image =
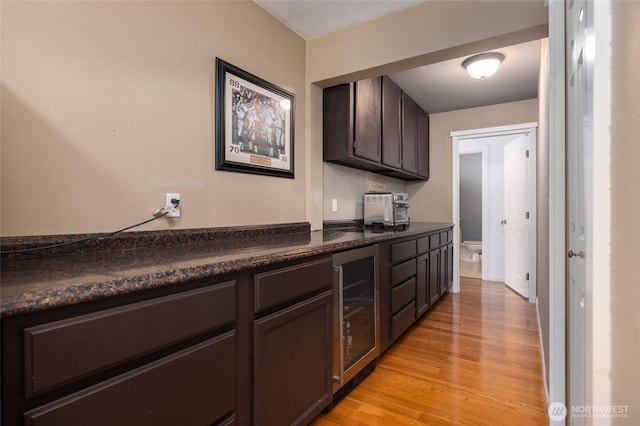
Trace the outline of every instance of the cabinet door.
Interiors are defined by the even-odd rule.
[[[382,76],[382,163],[391,167],[398,169],[402,167],[401,156],[402,153],[401,148],[401,89],[388,76]]]
[[[429,117],[427,113],[418,106],[417,119],[417,145],[418,167],[418,175],[429,179]]]
[[[381,160],[381,129],[380,125],[381,117],[381,89],[380,81],[382,80],[378,77],[355,82],[354,97],[355,112],[354,133],[354,155],[379,163]]]
[[[417,174],[418,172],[417,147],[417,105],[411,98],[404,93],[402,93],[402,169],[407,172]]]
[[[439,289],[439,285],[440,253],[440,249],[436,249],[429,252],[429,295],[429,305],[433,305],[438,299],[440,294]]]
[[[331,290],[265,317],[254,322],[254,425],[277,425],[306,424],[330,403],[332,395],[331,370],[332,301]]]
[[[416,287],[416,318],[422,315],[427,309],[429,305],[428,290],[428,274],[429,258],[428,253],[418,257],[417,260]]]
[[[441,296],[445,294],[448,290],[448,276],[447,272],[448,268],[448,255],[447,246],[440,247],[440,269],[438,279],[439,277],[439,290]]]

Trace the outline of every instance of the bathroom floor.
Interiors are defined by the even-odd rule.
[[[481,279],[482,273],[481,269],[482,263],[479,261],[475,261],[477,262],[462,260],[461,258],[459,268],[459,273],[461,277],[474,278]]]

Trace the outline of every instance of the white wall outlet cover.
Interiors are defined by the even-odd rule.
[[[337,199],[332,199],[332,212],[337,212],[338,208],[338,206]]]
[[[181,217],[181,200],[179,193],[166,193],[166,202],[165,206],[169,211],[165,217],[176,218]],[[176,200],[180,201],[180,203],[178,207],[172,210],[173,205],[172,200]]]

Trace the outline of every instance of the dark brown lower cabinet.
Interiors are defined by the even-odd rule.
[[[161,288],[64,308],[2,319],[2,424],[7,426],[136,425],[171,426],[175,425],[258,426],[309,424],[332,401],[333,270],[331,256],[326,256],[273,265],[252,271],[193,281],[180,290]],[[413,324],[451,286],[453,269],[452,231],[438,231],[410,237],[401,237],[380,246],[379,269],[381,349],[385,350]]]
[[[288,425],[307,424],[330,403],[332,395],[331,371],[332,291],[330,290],[254,321],[254,425]]]
[[[433,305],[440,297],[440,258],[441,256],[440,249],[436,249],[429,252],[429,306]]]
[[[394,340],[398,338],[414,323],[415,319],[415,302],[412,302],[393,315],[391,317],[391,338]]]
[[[236,373],[235,369],[236,349],[235,331],[230,331],[215,338],[210,339],[144,366],[25,413],[24,424],[30,426],[58,426],[81,425],[103,426],[124,425],[210,425],[233,416],[235,405],[235,393]]]
[[[440,296],[444,295],[448,290],[448,272],[447,274],[448,267],[448,253],[447,246],[440,247],[440,261],[439,282],[439,286]]]
[[[61,309],[2,319],[2,383],[3,387],[2,424],[7,426],[136,425],[152,426],[235,424],[240,390],[238,383],[238,355],[242,350],[239,342],[246,334],[237,330],[237,281],[233,279],[217,283],[206,279],[188,284],[185,291],[168,294],[166,289],[157,289],[146,294],[132,294]]]
[[[425,313],[430,305],[429,290],[429,254],[427,253],[417,257],[416,290],[416,318],[420,317],[421,315]]]
[[[448,228],[396,240],[380,246],[380,265],[379,272],[381,351],[385,351],[407,330],[438,301],[441,296],[450,289],[453,279],[453,258],[452,229]]]

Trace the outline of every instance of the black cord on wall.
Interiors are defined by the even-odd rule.
[[[43,250],[55,248],[99,239],[112,236],[130,229],[140,226],[158,219],[164,217],[178,207],[180,201],[172,199],[173,206],[159,209],[155,212],[156,216],[147,220],[141,222],[115,231],[96,235],[89,237],[49,245],[18,250],[6,251],[0,251],[0,255],[4,255],[13,254],[33,252]]]

